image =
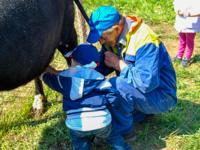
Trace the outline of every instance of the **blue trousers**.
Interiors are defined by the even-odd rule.
[[[160,89],[156,89],[148,93],[143,93],[131,85],[127,83],[126,79],[119,77],[114,77],[110,79],[110,81],[113,87],[119,91],[121,96],[130,104],[132,104],[133,110],[133,122],[138,122],[143,120],[145,116],[145,114],[154,114],[163,113],[169,110],[177,103],[177,99],[172,96],[169,94],[163,98],[163,95],[161,95]]]
[[[70,132],[73,148],[75,150],[91,150],[91,143],[89,137],[90,135],[94,135],[98,137],[103,138],[107,141],[109,145],[113,147],[114,150],[131,150],[131,148],[127,145],[125,144],[124,140],[119,131],[115,130],[112,130],[112,124],[109,125],[103,128],[95,130],[89,131],[83,131],[71,130],[70,128]]]

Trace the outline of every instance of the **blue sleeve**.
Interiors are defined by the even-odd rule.
[[[54,90],[62,94],[64,94],[64,92],[60,84],[59,83],[58,76],[50,73],[45,73],[42,78],[43,82],[50,88],[53,90]]]
[[[136,53],[136,57],[135,64],[131,64],[124,68],[121,72],[120,76],[127,78],[129,84],[130,82],[134,87],[138,89],[142,92],[145,93],[147,93],[153,90],[159,86],[160,82],[159,62],[159,47],[156,47],[153,43],[149,43],[140,48]]]
[[[99,53],[99,60],[100,58],[99,62],[99,66],[98,66],[94,69],[99,72],[105,76],[106,76],[114,71],[114,69],[109,67],[105,65],[104,61],[105,57],[104,53],[105,51],[104,52],[103,47]]]

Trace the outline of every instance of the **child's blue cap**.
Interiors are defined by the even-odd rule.
[[[68,58],[72,57],[75,60],[79,63],[83,65],[90,64],[93,60],[98,66],[99,60],[99,56],[97,48],[91,44],[84,43],[79,45],[72,51],[68,52],[64,55],[64,56]]]
[[[88,37],[87,40],[90,43],[96,43],[100,38],[103,31],[109,28],[115,24],[119,19],[120,18],[120,14],[118,12],[114,7],[110,6],[102,6],[100,7],[92,13],[89,20],[90,32]]]

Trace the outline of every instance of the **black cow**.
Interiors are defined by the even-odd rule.
[[[25,84],[35,78],[39,76],[49,64],[51,60],[56,48],[57,48],[63,53],[70,50],[74,49],[77,45],[77,37],[76,32],[74,26],[74,7],[73,0],[1,0],[0,3],[0,91],[13,89],[21,85]]]

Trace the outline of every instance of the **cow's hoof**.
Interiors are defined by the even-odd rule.
[[[44,104],[47,100],[46,101],[46,97],[41,94],[37,94],[39,95],[35,95],[34,101],[32,107],[33,116],[36,118],[40,118],[42,115],[44,111]]]

